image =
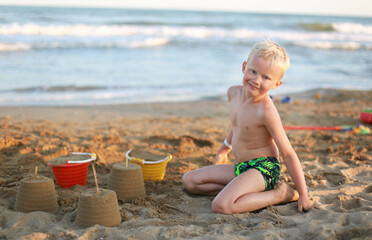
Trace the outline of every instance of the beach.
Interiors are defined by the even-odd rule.
[[[0,239],[372,239],[372,135],[340,131],[285,130],[300,159],[304,171],[310,198],[316,207],[307,213],[297,213],[297,202],[272,206],[250,213],[228,215],[214,214],[210,207],[213,197],[192,195],[185,192],[181,180],[184,173],[190,170],[212,164],[214,157],[230,128],[227,99],[212,98],[193,102],[133,104],[104,106],[40,107],[0,107]],[[88,183],[84,186],[76,185],[71,188],[63,188],[55,184],[59,211],[54,214],[39,211],[27,213],[15,211],[16,196],[20,180],[33,174],[36,166],[39,175],[55,179],[52,170],[47,164],[50,160],[65,155],[69,152],[93,152],[98,155],[95,165],[99,187],[107,189],[112,165],[119,162],[125,162],[126,151],[138,147],[172,154],[173,158],[168,164],[163,181],[145,181],[146,197],[129,201],[119,201],[121,223],[114,227],[94,226],[85,228],[79,227],[75,224],[78,203],[80,194],[95,187],[93,172],[90,164],[88,175]],[[292,103],[282,103],[279,96],[273,98],[285,126],[334,126],[362,124],[372,128],[359,120],[359,111],[372,107],[372,91],[356,91],[319,89],[291,95]],[[282,169],[280,180],[295,187],[281,159]],[[233,156],[229,155],[231,162],[235,162]]]

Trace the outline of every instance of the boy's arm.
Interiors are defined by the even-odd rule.
[[[227,147],[225,143],[222,143],[220,149],[219,149],[213,162],[213,164],[228,164],[229,162],[227,155],[232,149],[228,147]],[[231,86],[227,91],[227,95],[229,103],[236,93],[236,92],[239,88],[239,86]],[[232,140],[233,132],[232,128],[231,128],[226,138],[226,140],[230,145],[232,144]]]
[[[282,153],[283,159],[292,178],[296,186],[297,191],[299,192],[298,208],[298,212],[307,211],[313,208],[312,204],[309,199],[308,197],[308,193],[302,167],[296,153],[293,151],[294,152],[287,155],[283,154]]]
[[[227,155],[231,150],[231,148],[227,147],[225,143],[222,143],[220,148],[217,153],[215,158],[213,164],[217,165],[220,164],[228,164],[229,162],[228,157],[227,159]],[[231,128],[226,138],[226,141],[230,144],[231,144],[233,133],[232,129]]]
[[[280,117],[278,113],[275,108],[265,113],[265,123],[267,128],[274,140],[281,154],[289,172],[296,186],[297,191],[299,192],[298,209],[299,212],[310,210],[312,208],[312,204],[308,197],[308,193],[305,179],[302,167],[298,158],[286,134],[282,125]]]

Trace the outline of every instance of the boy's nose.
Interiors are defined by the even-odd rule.
[[[257,85],[260,83],[261,79],[261,77],[259,76],[255,76],[252,80],[254,81],[251,81]]]

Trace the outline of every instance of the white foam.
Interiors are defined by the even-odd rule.
[[[31,46],[25,43],[0,43],[0,52],[6,52],[23,51],[27,51],[31,49]]]
[[[123,25],[119,26],[107,25],[86,25],[82,24],[72,25],[53,25],[45,26],[34,24],[27,24],[21,25],[17,23],[7,24],[0,25],[0,35],[32,35],[55,36],[68,36],[85,37],[89,36],[93,37],[116,36],[134,36],[141,35],[139,36],[173,37],[186,37],[200,39],[215,37],[232,38],[236,38],[240,39],[244,38],[261,37],[271,33],[269,32],[262,32],[246,29],[226,29],[222,28],[198,26],[197,27],[159,26],[141,26]],[[276,32],[272,32],[273,35]]]
[[[89,105],[96,104],[100,105],[109,104],[119,104],[152,102],[171,102],[195,100],[204,97],[208,97],[218,95],[224,95],[227,87],[215,87],[212,92],[209,88],[188,87],[182,88],[152,88],[130,89],[123,89],[117,90],[109,89],[79,92],[30,92],[26,93],[6,92],[0,95],[0,106],[21,106],[26,105],[30,106],[41,105],[49,106],[58,105]]]
[[[353,50],[357,50],[362,48],[363,47],[359,44],[355,42],[337,43],[330,42],[324,41],[326,42],[314,41],[311,41],[307,42],[297,42],[294,44],[298,46],[312,48],[329,50],[330,49],[334,49]],[[368,45],[364,48],[368,49]]]
[[[205,43],[209,41],[227,43],[233,43],[240,42],[247,43],[264,39],[271,39],[274,41],[285,41],[296,45],[310,48],[327,49],[347,49],[351,50],[362,49],[370,50],[372,46],[372,26],[359,24],[349,23],[333,24],[337,31],[331,32],[309,32],[289,30],[284,31],[276,30],[257,30],[240,28],[235,29],[200,26],[191,27],[179,26],[168,26],[112,25],[87,25],[83,24],[67,25],[51,25],[23,24],[14,23],[0,25],[0,35],[11,35],[15,38],[20,38],[15,35],[38,35],[36,41],[33,37],[26,38],[31,42],[7,43],[0,44],[0,51],[24,51],[32,49],[62,48],[147,48],[163,46],[172,41],[181,42],[190,42]],[[64,38],[60,38],[60,36],[66,36],[68,41]],[[41,34],[43,41],[38,38]]]
[[[34,24],[27,24],[21,25],[17,23],[7,24],[0,25],[0,35],[34,35],[57,36],[131,36],[135,35],[158,36],[180,36],[180,35],[198,38],[204,38],[213,35],[215,35],[214,30],[204,27],[180,27],[158,26],[139,26],[123,25],[119,26],[107,25],[86,25],[82,24],[70,25],[53,25],[45,26]]]
[[[332,26],[337,31],[343,33],[365,34],[372,35],[372,25],[365,25],[358,23],[333,23]]]
[[[170,41],[166,38],[148,38],[142,41],[136,41],[128,44],[132,48],[141,48],[156,47],[165,45]]]
[[[166,38],[173,37],[185,37],[201,39],[217,37],[222,38],[253,39],[267,37],[271,37],[279,39],[292,40],[303,40],[316,39],[320,37],[327,40],[331,40],[357,37],[361,40],[370,41],[372,37],[372,26],[368,26],[359,24],[351,24],[346,23],[342,24],[334,24],[339,30],[339,32],[331,32],[319,33],[295,31],[257,30],[247,29],[242,28],[238,29],[233,29],[199,26],[194,27],[174,26],[143,26],[123,25],[119,26],[107,25],[86,25],[82,24],[70,25],[50,25],[46,26],[34,24],[27,24],[21,25],[17,23],[0,25],[0,35],[32,35],[55,36],[97,37],[118,36],[141,36],[162,37]],[[355,36],[348,33],[360,33]]]

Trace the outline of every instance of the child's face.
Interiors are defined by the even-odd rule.
[[[281,79],[282,75],[281,68],[277,66],[272,66],[270,62],[259,57],[255,55],[250,58],[248,62],[244,62],[242,68],[243,74],[244,72],[243,79],[243,85],[245,89],[253,95],[256,96],[262,95],[266,93],[271,89],[279,87],[282,83]]]

